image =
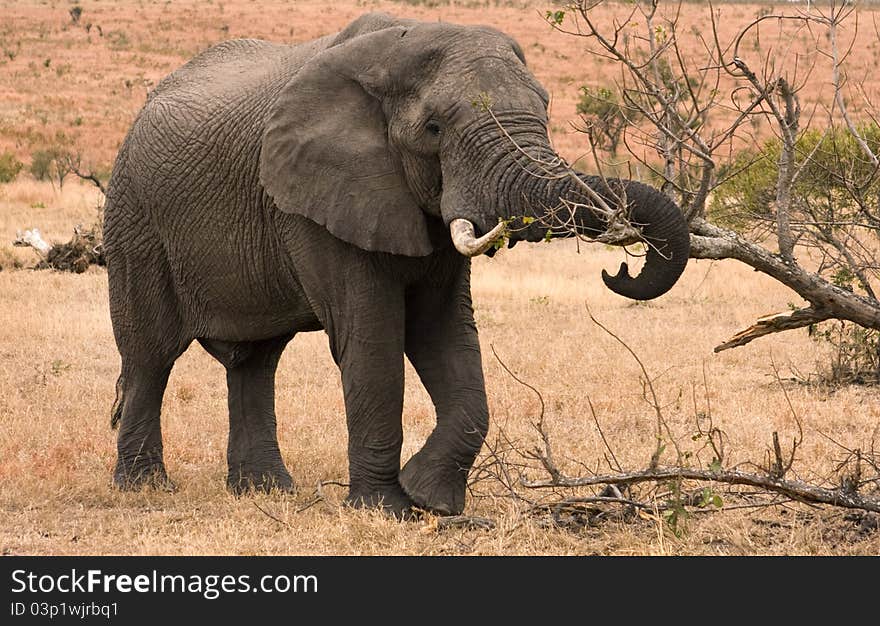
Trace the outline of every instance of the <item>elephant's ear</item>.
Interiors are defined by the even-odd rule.
[[[324,226],[336,237],[366,250],[413,256],[425,256],[433,252],[426,217],[408,188],[400,161],[388,141],[388,132],[382,104],[383,83],[388,82],[380,57],[386,55],[405,31],[401,26],[361,35],[329,48],[315,56],[283,87],[268,114],[263,133],[260,161],[260,181],[280,210],[304,216]]]

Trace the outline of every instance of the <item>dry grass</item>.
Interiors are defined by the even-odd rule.
[[[467,513],[495,518],[496,530],[434,532],[421,523],[398,524],[377,514],[351,511],[341,506],[342,488],[325,486],[325,500],[301,512],[318,481],[345,478],[345,433],[341,387],[322,332],[298,336],[283,357],[278,378],[279,435],[282,452],[300,488],[299,495],[234,498],[225,491],[226,402],[222,368],[196,345],[179,360],[170,380],[164,407],[166,462],[180,492],[123,494],[109,487],[116,439],[108,424],[118,363],[107,311],[105,271],[93,268],[82,276],[11,269],[14,260],[33,262],[33,254],[9,246],[16,228],[39,226],[48,239],[67,240],[74,225],[95,219],[96,191],[71,182],[62,192],[24,178],[0,188],[0,390],[0,552],[13,554],[880,554],[879,533],[861,532],[840,511],[800,507],[694,516],[678,536],[650,521],[610,523],[576,533],[543,528],[518,514],[505,498],[469,500]],[[792,368],[809,373],[828,357],[802,330],[769,338],[714,356],[712,347],[765,312],[783,310],[795,296],[771,280],[734,263],[692,262],[674,291],[648,304],[633,304],[605,290],[599,279],[600,268],[616,268],[622,253],[594,245],[577,252],[572,241],[546,245],[524,245],[475,262],[474,293],[495,436],[499,427],[526,446],[537,442],[529,423],[539,408],[533,394],[512,380],[491,355],[490,344],[516,373],[541,390],[548,404],[547,421],[559,455],[596,467],[604,448],[589,414],[589,398],[621,463],[643,468],[655,446],[653,412],[642,398],[637,366],[615,342],[589,321],[584,306],[637,350],[653,375],[671,427],[687,446],[694,431],[694,410],[705,410],[704,369],[715,423],[729,436],[730,462],[761,461],[775,429],[786,443],[798,429],[771,368],[771,357],[785,377]],[[83,152],[99,163],[109,162],[146,90],[135,78],[155,81],[198,49],[221,39],[245,34],[297,41],[332,31],[364,10],[378,8],[418,17],[498,24],[523,42],[536,73],[554,91],[554,124],[561,129],[573,113],[577,85],[604,69],[586,66],[570,45],[547,31],[531,7],[410,6],[406,3],[349,2],[327,15],[326,3],[308,0],[295,3],[184,2],[148,4],[121,2],[85,3],[82,21],[103,25],[104,36],[66,27],[68,3],[0,2],[2,42],[23,40],[20,54],[0,67],[0,150],[12,148],[26,157],[37,141],[60,130],[76,135]],[[792,383],[787,390],[806,433],[795,472],[807,479],[830,477],[844,453],[819,432],[849,447],[868,448],[877,437],[880,412],[876,389],[852,387],[833,392]],[[407,370],[404,459],[415,451],[430,431],[434,410],[411,369]],[[44,57],[73,69],[61,76],[41,65]],[[579,149],[575,138],[556,138],[569,158]],[[729,10],[753,16],[756,8],[737,4]],[[127,34],[111,46],[105,39],[113,30]],[[255,503],[286,523],[270,520]]]
[[[94,268],[82,276],[25,270],[0,272],[0,504],[0,550],[14,554],[120,553],[125,554],[461,554],[880,554],[878,533],[861,534],[839,511],[799,509],[745,513],[733,511],[692,518],[679,537],[643,519],[630,524],[611,523],[577,533],[546,529],[519,517],[505,498],[469,500],[468,513],[495,518],[497,530],[425,532],[422,523],[399,524],[374,514],[349,511],[340,506],[342,488],[325,486],[326,500],[302,512],[319,480],[342,479],[346,472],[343,402],[338,377],[321,332],[298,336],[283,357],[278,380],[279,435],[282,451],[301,489],[296,497],[266,496],[236,499],[225,492],[226,403],[222,367],[195,345],[177,363],[166,394],[164,420],[167,466],[181,488],[178,493],[119,494],[109,483],[115,452],[115,434],[108,426],[118,362],[107,313],[105,272]],[[548,403],[547,421],[559,455],[595,466],[604,449],[590,418],[590,398],[620,461],[630,468],[644,467],[654,447],[652,410],[642,399],[637,367],[614,341],[589,321],[584,305],[639,352],[657,382],[671,427],[687,446],[694,431],[693,388],[697,388],[698,410],[705,410],[702,369],[706,368],[713,416],[729,438],[730,462],[761,461],[775,429],[787,442],[797,429],[769,362],[771,358],[786,376],[791,366],[810,372],[824,357],[821,347],[799,330],[714,356],[711,347],[761,313],[784,308],[791,295],[770,280],[734,263],[692,262],[673,292],[649,304],[636,305],[606,291],[598,278],[601,267],[615,267],[621,253],[592,245],[578,254],[572,242],[522,246],[476,262],[474,288],[493,423],[517,440],[529,445],[538,442],[529,424],[539,409],[534,395],[511,379],[491,355],[490,344],[516,373],[541,390]],[[791,384],[787,390],[805,428],[805,443],[795,468],[803,478],[830,477],[843,454],[818,431],[848,446],[867,448],[878,427],[877,390],[854,387],[832,392]],[[434,415],[428,399],[409,368],[406,401],[404,458],[415,452],[429,432]],[[64,196],[81,198],[50,223],[61,232],[91,217],[92,190],[72,184]],[[4,214],[29,215],[12,184],[0,206]],[[55,200],[48,185],[21,195]],[[254,502],[289,524],[282,525],[259,512]]]
[[[556,147],[565,158],[574,161],[587,153],[584,135],[573,129],[580,86],[608,86],[620,78],[619,68],[609,61],[585,54],[589,42],[555,33],[543,20],[544,12],[554,3],[541,0],[348,0],[329,4],[323,0],[269,1],[259,2],[204,0],[147,3],[131,0],[85,3],[79,26],[73,26],[69,15],[70,3],[39,0],[0,0],[0,151],[11,150],[28,165],[33,151],[61,142],[82,153],[85,163],[108,169],[129,125],[141,106],[147,91],[167,74],[201,50],[228,38],[251,37],[295,43],[335,32],[362,13],[374,10],[420,19],[494,25],[512,35],[522,45],[532,71],[551,93],[551,131]],[[811,40],[806,31],[796,33],[773,22],[760,30],[760,37],[747,37],[743,51],[754,68],[767,53],[777,65],[791,68],[790,83],[799,84],[808,68],[815,67],[815,79],[800,92],[804,112],[821,103],[830,106],[828,59],[807,48]],[[856,43],[847,60],[851,85],[861,84],[868,99],[878,102],[880,44],[873,29],[873,6],[862,10]],[[708,36],[709,20],[704,3],[686,3],[677,33],[684,47],[694,49],[694,66],[701,66],[703,52],[697,36]],[[741,28],[769,6],[736,3],[720,5],[720,41],[729,43]],[[598,8],[604,24],[631,12],[631,3],[618,3]],[[854,92],[849,107],[857,114],[863,97]],[[841,30],[842,42],[853,33],[854,21]],[[718,110],[708,124],[723,123],[725,114]],[[775,7],[792,13],[797,7]],[[579,162],[590,168],[590,159]]]

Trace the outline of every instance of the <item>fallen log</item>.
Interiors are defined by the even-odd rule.
[[[67,243],[57,243],[49,244],[43,239],[39,230],[35,228],[16,233],[16,237],[13,241],[13,246],[20,247],[31,247],[41,259],[33,269],[52,269],[77,273],[82,273],[91,265],[105,266],[105,262],[101,232],[100,226],[96,225],[89,229],[84,229],[81,225],[77,225],[74,229],[73,237]]]

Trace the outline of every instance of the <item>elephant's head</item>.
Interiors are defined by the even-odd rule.
[[[485,252],[500,218],[532,217],[537,219],[512,237],[539,241],[548,231],[547,214],[564,199],[579,204],[592,204],[579,183],[584,182],[606,198],[612,194],[603,182],[589,177],[576,180],[550,146],[547,131],[548,95],[526,67],[523,52],[513,39],[491,28],[398,20],[378,13],[362,17],[337,36],[332,45],[312,58],[280,91],[265,124],[260,164],[261,182],[280,210],[303,215],[325,226],[334,236],[367,250],[422,257],[453,243],[460,252],[470,256]],[[603,273],[606,284],[617,293],[636,299],[653,299],[669,290],[683,271],[689,254],[689,232],[677,206],[661,193],[639,183],[622,181],[630,207],[630,221],[639,226],[649,246],[645,266],[635,279],[623,269],[615,278]],[[582,234],[597,236],[607,225],[592,211],[580,207],[570,220]]]

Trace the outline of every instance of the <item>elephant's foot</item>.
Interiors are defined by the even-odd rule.
[[[405,492],[417,506],[441,515],[459,515],[464,508],[467,476],[467,472],[456,466],[450,467],[450,459],[431,459],[424,449],[414,455],[405,465],[400,473],[399,480]]]
[[[398,483],[388,485],[364,487],[352,485],[345,501],[347,505],[360,509],[380,509],[400,520],[414,519],[413,503]]]
[[[177,491],[176,485],[169,479],[162,460],[124,462],[121,457],[117,462],[113,477],[115,487],[123,491],[136,491],[146,487],[169,492]]]
[[[243,464],[234,468],[230,468],[227,477],[227,487],[234,495],[241,495],[254,491],[269,493],[273,491],[290,494],[295,493],[295,486],[291,476],[283,465],[264,468],[257,468]]]

